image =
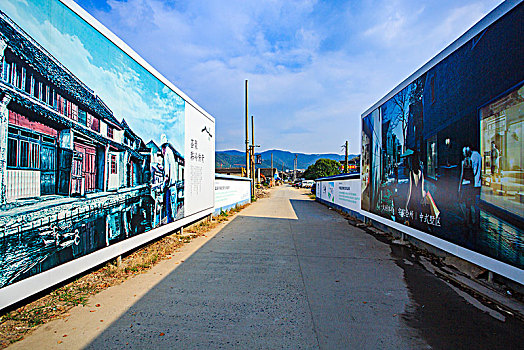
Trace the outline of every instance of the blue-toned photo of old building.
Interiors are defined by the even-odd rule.
[[[166,212],[165,187],[152,188],[152,179],[163,185],[165,160],[163,154],[153,154],[146,143],[124,118],[119,121],[106,103],[74,74],[0,10],[0,273],[0,288],[130,237],[148,231],[165,222]],[[183,175],[175,183],[178,187],[174,219],[183,217]],[[175,163],[183,174],[184,157],[175,149]]]

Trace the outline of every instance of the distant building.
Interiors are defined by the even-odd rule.
[[[135,134],[124,119],[121,122],[124,132],[123,139],[123,143],[127,146],[137,151],[141,157],[138,157],[136,153],[126,153],[126,158],[124,163],[126,167],[125,177],[122,181],[126,187],[132,187],[149,181],[144,176],[144,171],[149,165],[150,157],[148,157],[149,151],[144,142],[139,136]]]
[[[294,172],[293,170],[289,170],[283,173],[284,178],[293,180]],[[296,179],[302,178],[304,171],[305,170],[297,170],[295,176],[296,174]]]
[[[246,176],[245,172],[245,168],[241,167],[236,167],[232,168],[216,168],[214,173],[226,175],[231,175],[243,177]]]
[[[146,144],[146,148],[149,150],[150,158],[150,163],[151,183],[153,187],[160,185],[163,181],[163,167],[162,163],[163,163],[162,153],[160,147],[152,140]]]
[[[356,155],[358,156],[354,156],[352,159],[348,160],[348,173],[350,173],[359,172],[360,168],[360,155]],[[344,165],[345,161],[343,160],[340,161],[340,166],[339,168],[342,173],[344,170]]]
[[[262,177],[268,180],[272,178],[274,179],[275,174],[278,178],[279,174],[278,169],[274,167],[275,168],[261,168],[257,169],[257,177],[260,172],[261,177]],[[260,180],[263,181],[263,179]]]

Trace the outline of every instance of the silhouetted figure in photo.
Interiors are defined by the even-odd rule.
[[[491,157],[491,175],[494,182],[497,176],[498,178],[500,174],[500,152],[497,147],[494,141],[492,141],[491,144],[490,159]]]
[[[396,161],[393,167],[393,172],[394,176],[395,184],[398,184],[399,178],[398,167],[398,163],[397,165]]]
[[[420,165],[420,159],[418,151],[413,153],[410,159],[409,184],[408,194],[406,204],[406,209],[411,212],[412,211],[418,213],[422,212],[422,205],[425,197],[424,182],[424,177],[423,172]]]
[[[477,205],[477,196],[480,196],[481,188],[481,176],[482,158],[478,151],[473,151],[468,147],[463,147],[463,153],[464,159],[461,165],[461,172],[458,189],[459,197],[459,202],[464,218],[464,224],[467,226],[479,226],[480,212]]]

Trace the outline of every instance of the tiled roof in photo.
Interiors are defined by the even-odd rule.
[[[85,108],[114,125],[120,128],[120,124],[111,111],[99,97],[54,57],[7,16],[4,12],[0,11],[0,32],[7,41],[8,47],[11,51],[29,64],[34,69],[57,87],[63,90],[76,100]]]

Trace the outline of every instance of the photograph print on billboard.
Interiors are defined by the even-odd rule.
[[[524,5],[520,3],[424,73],[412,79],[408,85],[362,118],[362,181],[361,204],[363,210],[434,236],[520,269],[524,268],[524,73],[523,64],[524,60],[523,31]]]
[[[153,74],[70,8],[71,2],[29,0],[25,1],[3,0],[0,14],[0,289],[120,242],[181,219],[188,215],[186,208],[187,166],[204,168],[198,181],[211,200],[206,201],[207,208],[213,208],[213,178],[208,175],[214,168],[214,121],[189,103],[160,79],[158,73]],[[196,122],[187,118],[188,109],[209,132],[191,131],[191,140],[203,140],[197,145],[187,140],[188,125]],[[188,145],[201,148],[197,157],[195,149],[188,150]],[[197,205],[192,204],[191,213],[199,212]]]

